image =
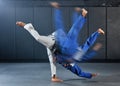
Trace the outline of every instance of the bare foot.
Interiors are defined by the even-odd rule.
[[[85,17],[86,17],[86,16],[88,12],[87,10],[83,8],[82,11],[82,16]]]
[[[24,22],[18,21],[17,20],[16,25],[17,25],[21,27],[24,27],[26,24]]]
[[[104,35],[106,33],[100,28],[96,31],[99,31],[97,32]]]
[[[60,4],[56,2],[50,2],[51,6],[53,6],[55,8],[59,8]]]
[[[101,74],[98,73],[92,73],[92,78],[97,76]]]
[[[62,80],[57,77],[55,76],[57,75],[54,75],[51,80],[53,82],[63,82],[63,80]]]

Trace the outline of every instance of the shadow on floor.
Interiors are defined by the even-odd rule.
[[[67,79],[63,81],[65,82],[61,83],[66,85],[64,86],[80,86],[81,83],[82,85],[85,84],[93,85],[94,86],[96,84],[97,85],[98,84],[102,84],[100,85],[104,84],[102,85],[109,83],[120,83],[120,75],[118,72],[117,74],[105,75],[101,75],[95,78],[89,79],[80,78],[74,79]],[[114,86],[114,85],[113,84],[113,86]]]

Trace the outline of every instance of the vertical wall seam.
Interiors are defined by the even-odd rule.
[[[14,40],[15,46],[14,44],[15,50],[15,57],[17,60],[17,53],[16,40],[16,23],[15,25],[14,36]],[[15,4],[15,23],[16,21],[16,2]]]
[[[32,40],[33,42],[33,57],[35,60],[35,45],[34,40]],[[33,7],[33,26],[35,24],[34,21],[34,0],[32,5]]]
[[[105,56],[105,60],[109,60],[108,59],[107,53],[108,55],[107,50],[107,27],[108,29],[107,24],[107,6],[104,8],[106,8],[105,12],[106,10],[106,30],[105,41],[106,39],[105,44],[105,53],[106,51]]]

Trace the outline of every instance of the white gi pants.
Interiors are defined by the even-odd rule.
[[[51,70],[51,75],[52,77],[55,73],[56,76],[56,66],[54,62],[53,63],[53,59],[52,52],[50,50],[54,44],[55,43],[55,39],[54,41],[52,36],[42,36],[36,31],[31,23],[29,23],[25,25],[24,28],[35,38],[38,42],[42,44],[46,47],[47,47],[48,58],[49,58]]]

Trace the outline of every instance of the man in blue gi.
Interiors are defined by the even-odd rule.
[[[78,35],[84,24],[86,20],[87,11],[85,9],[81,9],[82,13],[81,14],[75,21],[70,30],[67,34],[65,33],[63,24],[62,19],[62,12],[61,14],[59,3],[55,2],[52,2],[51,4],[54,8],[55,11],[54,12],[55,27],[56,31],[55,40],[56,40],[55,45],[56,52],[54,49],[52,51],[54,50],[54,54],[59,64],[63,65],[66,68],[75,74],[81,77],[90,78],[91,78],[97,75],[98,74],[90,73],[89,73],[81,71],[80,67],[74,62],[77,61],[82,61],[84,59],[88,59],[88,58],[85,53],[88,51],[88,50],[94,43],[100,34],[104,34],[104,31],[100,28],[89,37],[85,43],[81,46],[80,47],[77,41]]]
[[[78,18],[74,23],[71,28],[69,32],[66,34],[65,30],[64,32],[64,27],[62,19],[62,13],[61,13],[59,4],[56,2],[52,2],[51,5],[53,6],[55,11],[54,12],[55,27],[56,31],[55,39],[56,53],[58,55],[60,54],[65,55],[69,58],[68,59],[71,58],[76,59],[76,53],[78,57],[78,53],[79,53],[83,54],[87,52],[88,50],[94,43],[100,34],[104,34],[104,31],[100,28],[89,37],[85,43],[81,46],[80,47],[77,41],[77,40],[79,33],[83,26],[86,20],[87,11],[85,9],[81,9],[82,11],[81,15]],[[68,58],[64,58],[66,59]]]

